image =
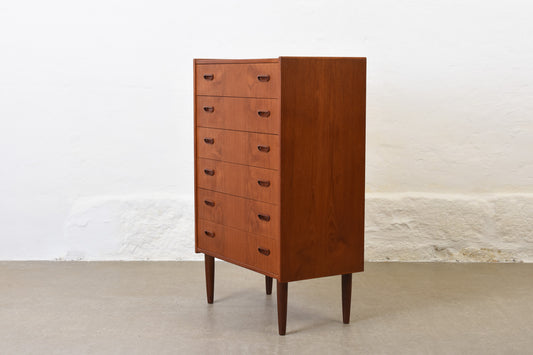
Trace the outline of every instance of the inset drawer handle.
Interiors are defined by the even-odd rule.
[[[257,147],[259,151],[264,152],[268,152],[270,151],[270,147],[268,146],[258,145]]]
[[[270,254],[270,250],[268,249],[263,248],[259,247],[258,249],[259,253],[264,254],[262,255],[269,256]]]
[[[215,170],[209,169],[204,169],[204,173],[207,175],[212,176],[215,174]]]
[[[204,138],[204,142],[208,144],[214,144],[214,138]]]
[[[270,75],[258,75],[257,77],[258,81],[263,82],[268,82],[270,79]]]
[[[215,233],[210,231],[204,230],[204,234],[208,237],[213,238],[215,237]]]
[[[258,184],[263,187],[269,187],[270,185],[270,181],[268,181],[258,180]]]
[[[214,107],[212,106],[204,106],[203,109],[205,112],[213,113],[214,111]]]
[[[203,77],[206,80],[212,81],[214,78],[214,74],[204,74]]]
[[[270,111],[259,111],[257,112],[258,116],[265,118],[269,117],[270,115]]]
[[[268,215],[258,214],[258,217],[260,220],[267,221],[267,222],[270,221],[270,216]]]
[[[213,207],[215,206],[215,202],[210,200],[204,200],[204,203],[208,206]]]

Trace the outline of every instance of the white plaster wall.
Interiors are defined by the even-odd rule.
[[[72,259],[93,260],[116,259],[191,259],[197,257],[193,251],[192,57],[249,58],[285,55],[368,56],[367,161],[367,258],[372,260],[533,261],[533,114],[533,23],[530,19],[533,7],[529,1],[338,1],[334,0],[280,1],[132,1],[94,0],[89,2],[20,0],[0,2],[0,259]]]

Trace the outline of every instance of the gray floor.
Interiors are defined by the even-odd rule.
[[[368,263],[364,273],[354,275],[352,306],[352,325],[342,325],[340,297],[340,277],[334,277],[290,283],[287,332],[285,337],[278,336],[275,292],[270,296],[264,295],[264,280],[261,275],[219,261],[216,267],[215,304],[206,305],[202,262],[0,262],[0,354],[136,354],[244,353],[261,354],[275,353],[306,354],[348,353],[375,354],[533,354],[533,264],[476,264]]]

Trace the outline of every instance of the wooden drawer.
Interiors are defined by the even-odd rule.
[[[272,169],[279,169],[279,136],[275,135],[234,131],[198,127],[197,130],[197,153],[198,157],[206,158]]]
[[[196,65],[196,91],[197,95],[229,96],[244,97],[271,98],[279,98],[280,94],[280,73],[279,64],[275,63],[255,63],[253,64],[200,64]]]
[[[279,171],[253,167],[237,164],[223,162],[215,160],[201,158],[197,160],[197,186],[201,188],[222,192],[255,200],[267,202],[274,204],[279,204],[280,184],[280,180]]]
[[[280,226],[279,221],[280,215],[279,210],[279,206],[263,202],[256,201],[203,189],[197,189],[197,209],[198,217],[203,219],[248,232],[273,238],[279,238],[279,230]]]
[[[278,242],[270,238],[263,237],[211,222],[200,218],[197,225],[198,247],[210,252],[222,258],[262,272],[279,275],[279,249]]]
[[[246,131],[279,134],[280,130],[280,114],[279,99],[238,98],[209,96],[197,96],[196,101],[196,109],[197,125],[203,127],[219,128]]]

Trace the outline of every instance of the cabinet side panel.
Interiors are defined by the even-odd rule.
[[[363,271],[364,253],[365,142],[366,80],[366,58],[281,58],[281,222],[281,245],[282,255],[280,276],[283,282]]]
[[[198,248],[198,231],[197,233],[198,225],[197,188],[197,163],[198,165],[197,158],[197,112],[196,107],[197,103],[196,86],[196,75],[197,59],[193,59],[193,103],[194,123],[193,121],[194,147],[193,149],[194,153],[194,209],[195,219],[194,223],[195,243],[195,252],[198,253],[200,252]]]

